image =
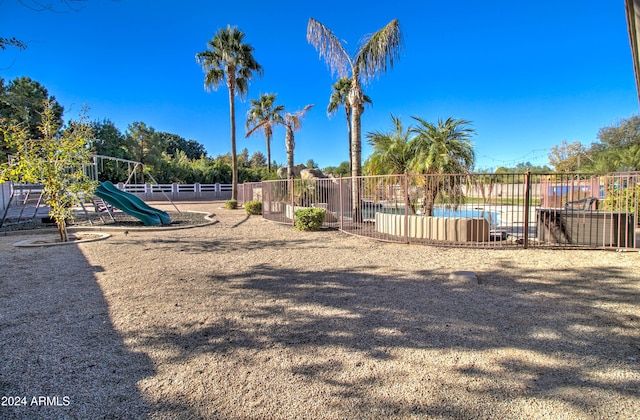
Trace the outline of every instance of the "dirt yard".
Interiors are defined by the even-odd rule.
[[[445,418],[514,418],[621,419],[640,418],[640,253],[603,251],[454,249],[380,243],[332,231],[305,233],[237,211],[221,210],[221,203],[180,204],[180,208],[214,212],[217,223],[206,227],[167,231],[115,231],[108,240],[56,247],[18,248],[11,245],[29,236],[0,236],[0,418],[242,419]],[[450,277],[452,271],[475,271],[479,281]]]

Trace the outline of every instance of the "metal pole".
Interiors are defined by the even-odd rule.
[[[409,225],[409,208],[410,204],[409,200],[408,181],[408,176],[406,173],[403,175],[404,179],[405,210],[404,225],[404,238],[406,243],[409,243],[409,237],[408,233]]]
[[[529,234],[529,217],[530,195],[530,175],[531,175],[529,170],[527,170],[525,176],[525,201],[524,208],[525,206],[524,213],[524,229],[523,248],[526,249],[528,248]]]
[[[339,183],[339,220],[340,230],[342,231],[344,230],[343,221],[344,217],[343,198],[343,191],[342,187],[343,183],[343,179],[342,175],[341,175]]]
[[[295,225],[295,214],[294,193],[294,182],[293,178],[289,178],[290,197],[291,207],[292,225],[296,226]]]

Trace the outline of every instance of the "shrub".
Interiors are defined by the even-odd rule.
[[[245,210],[248,215],[258,215],[262,214],[262,202],[257,200],[253,200],[245,203],[244,206]]]
[[[237,200],[234,200],[233,199],[225,201],[225,208],[229,210],[232,210],[237,209]]]
[[[325,209],[319,208],[305,208],[303,209],[299,209],[294,212],[295,228],[302,231],[317,231],[322,225],[325,218],[326,213]]]

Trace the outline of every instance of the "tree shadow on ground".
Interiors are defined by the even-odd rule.
[[[172,253],[180,253],[182,252],[201,255],[208,252],[226,253],[243,252],[261,250],[267,247],[274,247],[280,249],[300,249],[300,247],[309,246],[309,242],[304,240],[276,240],[226,239],[228,238],[218,240],[194,238],[178,238],[174,239],[160,238],[149,239],[137,238],[129,236],[127,239],[117,238],[110,241],[110,245],[117,245],[121,243],[137,246],[143,251],[153,250],[157,252],[162,251],[166,251]],[[318,249],[326,247],[320,243],[313,246]]]
[[[458,354],[497,352],[496,362],[490,366],[477,366],[470,361],[449,368],[470,384],[479,377],[489,384],[480,389],[468,388],[465,393],[490,395],[498,401],[535,398],[556,399],[586,412],[597,410],[598,398],[592,392],[623,398],[640,399],[638,368],[640,345],[638,340],[640,295],[636,278],[615,267],[604,267],[527,271],[512,267],[506,261],[499,269],[479,273],[480,284],[449,279],[447,271],[425,270],[382,274],[380,267],[358,267],[340,270],[310,271],[291,270],[268,265],[252,266],[250,271],[229,275],[210,275],[207,290],[221,299],[239,300],[236,313],[213,317],[213,321],[185,323],[183,328],[170,331],[164,328],[143,332],[149,346],[169,346],[175,350],[173,362],[177,363],[202,354],[221,354],[231,358],[239,350],[263,350],[277,347],[290,349],[315,348],[336,348],[365,355],[365,359],[381,362],[395,359],[397,349],[444,353],[454,359]],[[311,363],[306,359],[291,369],[291,374],[302,375],[344,392],[361,413],[375,413],[379,415],[486,416],[492,413],[488,407],[472,409],[450,400],[411,406],[371,395],[366,381],[377,381],[372,377],[356,381],[339,379],[335,373],[346,369],[340,361]],[[625,372],[613,382],[607,372]]]
[[[0,418],[145,418],[150,408],[137,387],[137,381],[154,374],[152,362],[145,354],[130,352],[110,320],[109,308],[94,275],[101,267],[91,267],[77,246],[33,248],[14,248],[5,241],[0,246],[3,257],[12,263],[0,265],[0,387],[0,396],[24,397],[24,403],[11,407],[0,407]],[[33,276],[35,265],[50,268],[44,276]]]

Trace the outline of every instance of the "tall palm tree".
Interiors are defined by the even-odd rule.
[[[445,121],[439,120],[436,125],[430,123],[418,117],[411,117],[419,123],[418,127],[412,127],[410,131],[416,135],[411,142],[415,154],[411,165],[414,172],[426,174],[451,174],[470,173],[474,166],[475,155],[470,138],[476,131],[468,127],[469,121],[449,118]],[[432,216],[436,197],[441,194],[446,193],[450,195],[455,195],[460,193],[452,177],[445,178],[451,183],[428,176],[425,183],[425,215]]]
[[[341,77],[351,75],[351,87],[348,94],[348,101],[352,112],[351,125],[351,156],[352,168],[351,173],[353,177],[361,176],[361,116],[364,110],[364,94],[361,86],[392,67],[395,61],[399,58],[402,42],[399,22],[396,18],[366,39],[354,56],[350,56],[342,43],[330,29],[311,17],[307,29],[307,40],[319,51],[320,57],[324,58],[333,73],[337,73]],[[352,213],[355,221],[360,221],[360,197],[358,180],[354,178],[352,182]]]
[[[352,133],[351,124],[351,107],[349,103],[348,97],[352,82],[351,78],[347,77],[342,77],[337,82],[332,85],[333,91],[330,97],[329,104],[327,108],[327,114],[330,115],[335,114],[340,106],[344,106],[346,117],[348,131],[349,159],[349,165],[350,171],[352,166],[352,156],[351,152],[352,148],[352,141],[351,137]],[[364,103],[372,104],[372,102],[370,97],[366,95],[363,96]]]
[[[287,154],[287,174],[288,178],[294,178],[294,150],[295,146],[294,133],[302,128],[301,121],[309,109],[310,109],[315,105],[311,104],[306,106],[301,110],[294,113],[286,113],[284,119],[284,123],[286,130],[285,142]]]
[[[228,89],[230,112],[232,172],[232,199],[237,201],[237,185],[238,181],[236,147],[235,106],[235,97],[237,93],[241,98],[248,92],[248,84],[255,72],[261,75],[263,71],[261,67],[253,57],[253,47],[243,42],[245,35],[242,31],[228,25],[227,28],[221,28],[207,44],[208,50],[196,54],[196,60],[202,67],[205,74],[205,91],[212,87],[215,91],[225,81]]]
[[[273,126],[280,124],[284,124],[284,120],[282,114],[284,111],[284,106],[280,105],[275,106],[276,94],[261,94],[259,100],[252,99],[250,108],[246,122],[246,127],[247,131],[246,136],[247,138],[257,131],[261,131],[264,133],[266,140],[267,164],[268,173],[271,173],[271,159],[270,144],[273,133]]]
[[[414,156],[410,137],[411,133],[410,129],[404,130],[403,125],[400,119],[391,115],[391,119],[394,127],[390,132],[372,132],[367,134],[368,142],[373,148],[373,152],[365,163],[366,172],[373,175],[386,174],[402,174],[409,173]]]

